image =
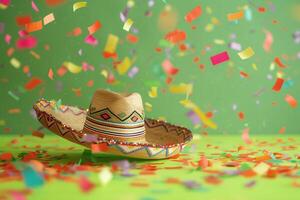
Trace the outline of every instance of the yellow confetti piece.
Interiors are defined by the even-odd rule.
[[[101,71],[101,75],[103,75],[106,79],[108,76],[108,71],[104,69]]]
[[[99,181],[102,186],[106,185],[112,180],[113,176],[113,174],[111,172],[109,167],[105,167],[101,169],[98,175]]]
[[[239,57],[243,60],[247,59],[251,57],[255,54],[252,48],[250,47],[248,47],[248,48],[243,51],[242,51],[238,53]]]
[[[196,105],[191,101],[186,99],[187,100],[183,100],[179,102],[184,106],[189,109],[192,109],[194,111],[204,124],[211,128],[216,129],[217,129],[217,125],[208,118],[206,116],[204,112],[202,112],[202,110]]]
[[[128,70],[130,67],[132,63],[130,59],[127,57],[125,57],[121,63],[117,65],[117,70],[120,75],[124,75]]]
[[[5,126],[6,125],[6,121],[4,120],[0,120],[0,126]]]
[[[35,59],[40,59],[40,55],[36,53],[36,52],[31,50],[30,53]]]
[[[252,65],[253,69],[257,71],[258,70],[256,64],[254,62]]]
[[[269,165],[263,162],[260,163],[256,166],[253,168],[253,170],[256,174],[261,175],[262,175],[266,174],[270,167]]]
[[[70,72],[75,74],[81,72],[82,68],[78,66],[71,62],[64,62],[63,64]]]
[[[21,64],[19,60],[15,58],[12,58],[10,61],[10,63],[13,67],[17,69],[20,68]]]
[[[214,39],[214,43],[216,44],[223,45],[225,44],[225,41],[220,39]]]
[[[77,2],[73,4],[73,12],[74,12],[79,9],[85,7],[87,7],[87,2],[83,1],[85,2]]]
[[[192,84],[188,84],[182,83],[178,85],[171,85],[169,88],[170,92],[174,94],[186,94],[190,95],[192,91],[193,87],[193,85]]]
[[[212,24],[207,24],[205,27],[205,31],[210,32],[214,29],[214,25]]]
[[[116,49],[119,39],[118,37],[112,34],[109,34],[108,37],[104,50],[104,52],[111,53],[115,53]]]
[[[51,13],[49,14],[43,18],[43,22],[45,26],[46,25],[54,21],[55,19],[54,15],[55,14]]]
[[[155,87],[151,87],[151,89],[148,93],[149,97],[154,98],[158,97],[157,96],[157,89],[159,88]]]
[[[128,18],[124,24],[123,29],[124,30],[129,31],[131,27],[133,24],[133,20],[129,18]]]
[[[145,108],[147,112],[151,112],[152,110],[152,104],[151,104],[147,102],[145,102]]]

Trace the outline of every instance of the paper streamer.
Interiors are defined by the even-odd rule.
[[[201,6],[198,6],[193,9],[193,10],[186,14],[185,19],[186,22],[190,23],[199,17],[202,13],[202,11]]]
[[[244,12],[242,11],[238,11],[240,12],[233,13],[229,13],[227,16],[228,21],[231,21],[238,20],[244,17]]]
[[[51,13],[49,14],[43,18],[43,22],[45,26],[46,25],[54,21],[55,19],[54,15],[55,14]]]
[[[278,92],[279,91],[280,91],[284,82],[284,79],[280,78],[277,78],[277,79],[272,89],[273,90]]]
[[[217,129],[217,125],[206,116],[204,112],[202,112],[202,110],[191,101],[186,99],[187,100],[183,100],[179,102],[185,107],[194,111],[201,120],[203,123],[204,124],[211,128],[216,129]]]
[[[124,75],[128,70],[130,67],[132,63],[130,59],[127,57],[125,57],[121,63],[117,65],[117,70],[120,75]]]
[[[263,45],[264,50],[267,52],[269,52],[271,49],[271,47],[273,43],[273,36],[271,32],[267,30],[264,30],[265,35],[265,39]]]
[[[25,28],[28,33],[38,31],[42,29],[43,27],[42,20],[40,20],[38,21],[29,23],[25,25]]]
[[[162,66],[164,70],[167,75],[174,75],[178,73],[179,69],[175,68],[169,59],[165,59],[162,64]]]
[[[69,71],[72,73],[76,74],[81,72],[82,68],[78,66],[71,62],[64,62],[63,64],[68,70]]]
[[[288,94],[285,96],[285,100],[292,108],[296,108],[297,106],[297,100],[292,96]]]
[[[211,57],[210,58],[212,64],[215,65],[222,63],[229,60],[230,58],[227,52],[225,51],[223,52],[222,52]]]
[[[128,18],[124,24],[123,26],[123,30],[126,30],[128,32],[133,24],[134,23],[132,19]]]
[[[252,142],[249,136],[249,131],[250,129],[249,128],[245,128],[242,133],[242,137],[243,141],[247,144],[251,144]]]
[[[90,35],[94,34],[97,30],[101,28],[102,25],[101,24],[99,20],[96,20],[92,25],[88,27],[88,30]]]
[[[239,57],[243,60],[247,59],[251,57],[255,54],[252,48],[250,47],[249,47],[243,51],[238,53]]]
[[[104,52],[112,54],[113,53],[115,53],[117,45],[119,40],[118,36],[111,34],[109,34],[107,40],[104,50]]]
[[[79,9],[86,7],[87,7],[87,2],[83,1],[84,2],[77,2],[73,4],[73,12],[74,12]]]

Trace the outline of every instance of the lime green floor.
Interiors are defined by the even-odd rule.
[[[105,186],[100,185],[97,172],[93,172],[93,168],[98,169],[104,166],[111,167],[111,163],[125,158],[96,155],[87,159],[82,156],[84,148],[69,142],[54,135],[48,134],[43,138],[39,138],[31,136],[1,136],[0,143],[0,154],[11,151],[15,158],[22,153],[35,151],[39,149],[47,151],[50,166],[54,164],[69,166],[80,163],[84,166],[90,165],[89,170],[78,171],[72,174],[66,172],[61,176],[75,178],[83,174],[96,186],[88,192],[82,192],[76,181],[65,181],[54,178],[47,179],[43,186],[27,190],[23,180],[11,180],[0,177],[0,198],[14,199],[8,194],[12,191],[18,191],[23,192],[27,199],[47,200],[60,199],[122,199],[129,200],[184,199],[211,199],[215,200],[222,199],[238,200],[259,199],[300,199],[300,171],[296,164],[300,165],[299,142],[300,136],[292,135],[251,136],[253,143],[249,145],[245,144],[239,136],[196,136],[193,142],[186,148],[181,156],[167,160],[148,161],[144,160],[129,160],[133,166],[130,172],[134,176],[128,177],[122,176],[120,171],[114,171],[112,180]],[[281,153],[285,158],[271,159],[264,162],[273,164],[272,169],[277,169],[283,166],[290,169],[290,173],[278,173],[276,177],[271,178],[261,174],[246,178],[238,174],[234,175],[229,173],[246,166],[253,168],[257,163],[251,161],[243,163],[239,161],[241,154],[251,153],[253,159],[258,158],[266,153]],[[203,171],[193,164],[198,163],[201,155],[205,155],[212,165]],[[140,174],[145,165],[155,169],[152,174]],[[187,181],[195,181],[199,187],[189,188],[183,183]],[[224,164],[235,160],[241,164],[235,167],[225,167]],[[208,180],[211,176],[216,177],[217,185]],[[0,161],[2,174],[4,171],[3,166],[6,161]],[[246,187],[246,183],[253,183],[252,187]],[[46,162],[42,155],[38,160]],[[170,183],[170,180],[177,180],[177,183]]]

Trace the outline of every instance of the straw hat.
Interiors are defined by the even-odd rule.
[[[177,155],[192,138],[191,131],[183,127],[172,125],[163,121],[145,118],[142,100],[141,96],[137,93],[127,94],[117,93],[107,90],[99,89],[94,94],[88,110],[81,109],[76,107],[64,105],[57,106],[56,102],[43,99],[37,101],[33,107],[36,111],[37,117],[41,124],[56,134],[64,138],[92,149],[92,151],[137,158],[152,159],[157,159],[166,158]]]

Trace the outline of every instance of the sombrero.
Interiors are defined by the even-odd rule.
[[[77,107],[65,105],[57,105],[55,101],[48,101],[44,99],[40,99],[33,107],[41,124],[54,133],[68,140],[79,144],[89,148],[93,151],[129,157],[148,159],[159,159],[171,157],[180,153],[184,147],[192,138],[192,134],[189,129],[158,120],[145,118],[142,100],[141,96],[137,93],[127,94],[117,93],[107,90],[97,89],[94,94],[90,104],[89,109],[81,109]]]

